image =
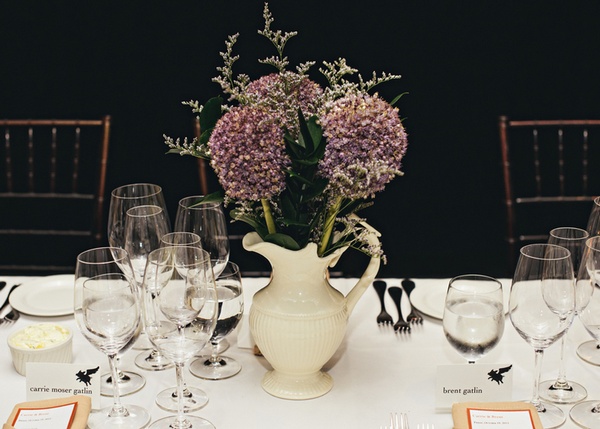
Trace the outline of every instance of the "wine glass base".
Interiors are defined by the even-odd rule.
[[[190,363],[189,370],[194,376],[205,379],[214,380],[229,378],[239,373],[241,369],[240,363],[230,357],[224,356],[219,356],[217,362],[212,362],[210,356],[202,356]]]
[[[128,415],[126,416],[116,416],[112,417],[108,414],[112,411],[112,406],[90,413],[88,418],[87,427],[90,429],[103,429],[107,427],[125,429],[137,429],[144,428],[150,421],[150,413],[145,409],[135,405],[123,405],[127,409]]]
[[[600,427],[600,412],[593,410],[599,405],[599,401],[595,400],[580,402],[572,407],[569,414],[572,420],[578,425],[582,427],[591,429]]]
[[[545,408],[541,412],[538,408],[538,414],[541,421],[543,429],[551,429],[556,428],[562,425],[566,421],[566,417],[564,413],[561,409],[554,405],[547,402],[541,402],[541,407]]]
[[[145,351],[137,355],[134,362],[139,368],[150,371],[160,371],[174,367],[174,364],[160,353],[153,350],[149,352]]]
[[[124,377],[118,380],[119,396],[125,396],[137,392],[145,385],[146,381],[142,375],[128,371],[122,371]],[[113,386],[111,374],[104,374],[101,378],[101,395],[113,397]]]
[[[544,400],[552,403],[561,404],[569,404],[579,402],[587,397],[587,391],[581,384],[571,381],[567,381],[567,385],[566,388],[561,388],[556,386],[556,380],[548,380],[540,383],[539,390],[540,397]]]
[[[581,344],[577,349],[577,355],[583,360],[591,364],[595,365],[600,366],[600,348],[595,340],[591,340]]]
[[[200,389],[188,386],[186,388],[187,392],[184,392],[184,413],[198,410],[204,407],[208,403],[209,399],[206,393]],[[172,412],[177,412],[178,408],[177,396],[175,387],[161,391],[157,396],[155,402],[161,409]]]
[[[189,428],[196,429],[215,429],[215,426],[209,421],[199,417],[190,415],[185,415],[185,419],[184,426],[180,426],[177,421],[177,417],[168,417],[160,419],[151,424],[148,428],[151,429],[185,429]]]

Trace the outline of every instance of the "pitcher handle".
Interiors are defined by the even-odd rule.
[[[358,301],[375,278],[379,270],[381,258],[377,256],[372,256],[362,276],[361,277],[346,297],[346,305],[348,310],[348,314],[351,314]],[[367,241],[374,246],[379,246],[380,244],[379,238],[381,235],[377,230],[365,222],[360,223],[370,232],[367,236]]]

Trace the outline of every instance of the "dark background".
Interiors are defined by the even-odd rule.
[[[276,22],[272,28],[300,32],[286,47],[293,66],[306,60],[331,61],[343,56],[367,78],[374,71],[401,74],[403,79],[380,86],[379,93],[389,101],[401,92],[409,92],[398,104],[409,135],[409,149],[404,162],[405,177],[397,178],[364,214],[381,233],[389,263],[380,272],[387,276],[451,276],[472,271],[496,276],[507,275],[503,240],[504,219],[497,119],[502,113],[516,119],[597,118],[599,105],[600,1],[467,1],[371,0],[367,2],[328,0],[298,2],[274,0],[269,3]],[[200,193],[194,158],[165,155],[162,133],[175,137],[192,136],[192,112],[181,100],[205,100],[220,93],[219,85],[211,82],[222,62],[219,54],[228,35],[240,32],[236,52],[242,56],[234,70],[254,77],[272,71],[255,60],[275,54],[268,41],[255,32],[263,28],[262,1],[190,0],[166,1],[65,1],[1,0],[0,5],[0,118],[95,118],[109,113],[113,118],[107,191],[126,183],[147,182],[161,184],[173,215],[180,197]],[[355,274],[358,256],[346,254],[342,267],[347,274]],[[319,81],[318,65],[310,74]]]

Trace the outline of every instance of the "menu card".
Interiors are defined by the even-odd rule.
[[[73,420],[77,406],[77,402],[50,407],[38,408],[18,408],[15,418],[11,425],[16,429],[58,429],[62,428],[69,429]]]
[[[457,403],[452,406],[452,413],[454,424],[454,429],[492,429],[500,427],[504,429],[543,429],[543,428],[536,409],[532,404],[523,402],[468,402],[464,403]]]
[[[91,401],[90,397],[81,395],[76,395],[69,397],[19,403],[14,408],[6,423],[4,425],[2,429],[85,429],[91,408]]]

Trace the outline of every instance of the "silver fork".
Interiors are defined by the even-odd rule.
[[[11,311],[5,315],[1,320],[0,318],[0,326],[8,326],[16,322],[20,317],[21,313],[13,308],[11,306]]]
[[[389,428],[392,429],[409,429],[408,420],[406,413],[400,413],[400,415],[399,415],[395,413],[391,413],[390,418],[390,424]]]
[[[393,324],[393,320],[390,314],[386,311],[384,299],[385,297],[385,292],[387,288],[387,284],[381,280],[375,280],[373,283],[373,287],[374,287],[378,295],[380,302],[381,310],[376,319],[378,325],[390,326]]]

